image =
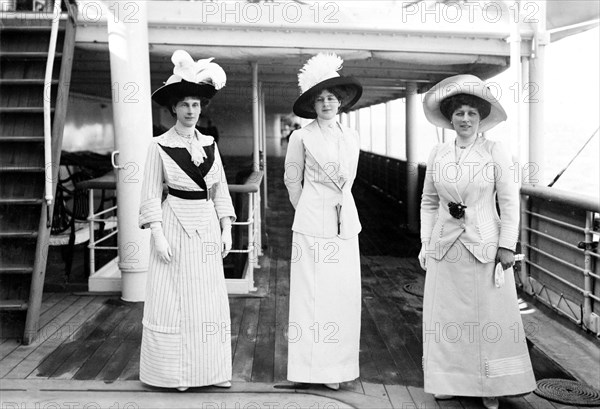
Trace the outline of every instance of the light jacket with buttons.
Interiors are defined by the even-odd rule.
[[[291,204],[296,209],[292,230],[303,234],[321,238],[339,237],[345,239],[355,237],[362,230],[351,189],[356,175],[359,153],[359,137],[356,131],[338,124],[343,134],[339,142],[339,155],[335,155],[331,143],[326,140],[316,120],[291,134],[286,155],[284,181],[288,191]],[[340,223],[338,234],[338,219]]]
[[[501,143],[479,137],[470,150],[464,151],[460,163],[456,162],[454,141],[436,146],[432,151],[428,160],[421,204],[421,241],[426,243],[426,254],[440,260],[445,257],[454,259],[457,263],[462,257],[471,255],[483,263],[494,262],[498,246],[515,251],[518,236],[519,216],[519,180],[515,178],[515,167],[508,152]],[[449,202],[462,203],[467,206],[464,216],[458,220],[450,214],[448,206]],[[457,239],[468,249],[470,254],[463,255],[448,251]],[[496,206],[496,197],[500,211],[499,216]]]

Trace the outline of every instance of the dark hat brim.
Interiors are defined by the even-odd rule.
[[[179,98],[189,96],[194,96],[208,98],[212,98],[218,92],[211,84],[198,84],[182,80],[182,81],[165,85],[156,90],[152,95],[152,99],[158,104],[169,108],[169,105],[174,98]]]
[[[328,79],[318,83],[311,87],[298,97],[293,106],[293,110],[294,114],[302,118],[313,119],[317,118],[317,114],[314,108],[314,101],[320,92],[326,89],[336,88],[341,89],[344,94],[343,102],[340,108],[340,112],[347,112],[359,100],[362,95],[363,89],[359,81],[352,77],[347,77],[341,76]]]

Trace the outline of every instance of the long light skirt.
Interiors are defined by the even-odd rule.
[[[188,387],[210,385],[232,379],[232,368],[229,305],[220,250],[220,230],[215,210],[207,231],[200,235],[196,234],[189,238],[170,209],[166,206],[163,210],[163,228],[173,253],[170,264],[160,261],[152,245],[146,299],[144,309],[143,328],[140,363],[140,381],[151,385],[166,387]]]
[[[358,236],[348,240],[336,238],[316,238],[294,232],[291,265],[289,325],[288,332],[288,380],[295,382],[318,383],[333,383],[353,380],[359,376],[359,359],[361,296],[360,262]]]
[[[536,388],[518,304],[512,268],[505,271],[505,284],[498,289],[494,284],[494,263],[481,263],[470,254],[464,245],[457,240],[441,262],[428,257],[424,294],[423,323],[423,342],[424,390],[429,393],[463,396],[500,396],[527,393]]]

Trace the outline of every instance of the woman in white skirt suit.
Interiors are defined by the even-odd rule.
[[[170,110],[177,119],[176,125],[153,140],[149,147],[145,166],[141,202],[139,224],[142,228],[151,228],[152,240],[146,298],[143,317],[143,329],[140,364],[140,380],[148,385],[177,388],[182,391],[190,387],[210,385],[229,387],[232,373],[229,306],[222,261],[231,248],[231,223],[236,219],[218,149],[212,137],[200,134],[195,127],[202,108],[225,83],[225,74],[219,66],[207,60],[194,61],[185,51],[179,50],[173,54],[174,72],[165,85],[151,95],[154,101]],[[164,181],[168,187],[168,197],[161,203]]]
[[[418,258],[426,273],[423,314],[423,362],[425,391],[434,394],[437,399],[449,399],[455,395],[482,397],[485,408],[499,408],[498,396],[524,394],[536,388],[517,300],[513,271],[515,246],[518,238],[519,210],[519,189],[510,155],[502,144],[478,135],[506,119],[506,114],[491,92],[479,78],[471,75],[460,75],[446,79],[432,88],[424,97],[424,110],[429,121],[437,126],[456,130],[456,140],[434,147],[429,157],[421,205],[421,234],[422,248]],[[500,209],[500,217],[496,209],[496,198]]]
[[[359,354],[361,295],[360,261],[358,239],[361,227],[351,190],[356,174],[359,152],[359,139],[356,131],[343,126],[336,121],[338,113],[349,108],[357,102],[362,93],[362,86],[352,77],[342,77],[337,73],[344,61],[334,54],[320,54],[310,59],[298,75],[302,93],[293,106],[295,114],[314,121],[291,134],[285,162],[285,183],[295,212],[291,261],[290,301],[288,338],[288,381],[323,384],[337,391],[340,382],[355,380],[359,375]]]

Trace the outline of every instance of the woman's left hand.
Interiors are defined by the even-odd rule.
[[[228,255],[231,250],[232,246],[232,236],[231,232],[232,226],[232,219],[229,217],[225,217],[220,219],[220,223],[222,231],[221,238],[221,244],[222,258],[224,258]]]
[[[515,259],[514,252],[510,250],[505,248],[499,247],[497,251],[496,258],[495,257],[496,263],[501,263],[503,269],[506,270],[510,268],[514,265],[515,261]]]

